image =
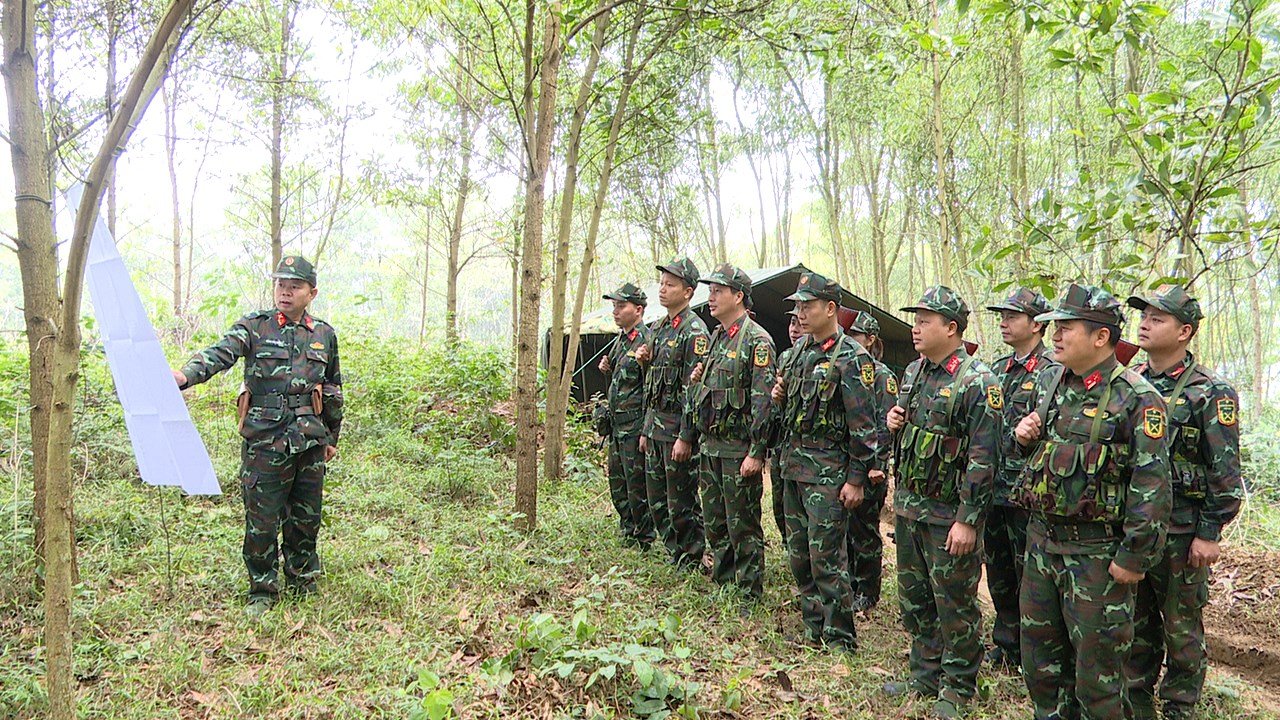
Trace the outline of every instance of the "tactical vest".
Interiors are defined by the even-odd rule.
[[[799,360],[793,356],[788,368],[786,390],[787,401],[782,422],[783,429],[789,437],[806,439],[840,441],[845,435],[846,423],[842,396],[839,391],[840,379],[837,361],[847,336],[841,334],[828,361],[828,366],[821,376],[802,377],[793,371]],[[796,357],[808,350],[810,343],[795,352]]]
[[[679,332],[676,336],[677,343],[669,352],[659,353],[657,336],[652,340],[654,347],[652,354],[656,361],[648,368],[645,380],[644,394],[649,408],[663,414],[676,414],[682,412],[687,378],[683,374],[685,343],[679,341]]]
[[[1177,404],[1196,366],[1193,360],[1181,374],[1171,394],[1165,398],[1169,408],[1170,422],[1170,435],[1169,444],[1172,473],[1172,488],[1175,494],[1194,500],[1203,500],[1206,496],[1208,481],[1208,464],[1200,446],[1202,430],[1192,424],[1192,409],[1190,399],[1186,399],[1181,406]]]
[[[895,447],[895,461],[898,479],[904,489],[911,493],[947,503],[958,502],[960,480],[965,471],[969,441],[967,434],[956,434],[953,429],[954,408],[962,386],[961,380],[965,377],[976,359],[970,355],[952,378],[944,417],[940,425],[930,426],[918,424],[909,419],[899,433]],[[908,397],[903,407],[910,408],[910,398],[914,396],[922,361],[908,385],[902,390]]]
[[[1088,442],[1078,443],[1050,440],[1044,440],[1037,446],[1022,473],[1013,498],[1022,507],[1073,522],[1103,522],[1114,525],[1122,523],[1124,516],[1127,486],[1126,478],[1130,463],[1128,445],[1100,442],[1102,424],[1116,379],[1124,372],[1124,366],[1118,366],[1110,375],[1093,417]],[[1043,427],[1048,428],[1052,426],[1048,413],[1064,371],[1059,369],[1038,412],[1044,420]]]
[[[703,378],[694,398],[695,416],[695,426],[700,433],[722,438],[746,438],[749,430],[750,394],[749,359],[742,355],[743,340],[748,334],[744,323],[726,354],[731,354],[734,365],[730,373],[720,373],[719,357],[715,355],[715,362],[709,359],[704,367]],[[712,387],[707,383],[714,378],[718,381],[722,377],[729,384],[725,387]]]

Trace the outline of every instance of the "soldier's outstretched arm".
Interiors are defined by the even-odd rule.
[[[249,315],[235,323],[218,342],[193,356],[180,371],[186,381],[181,389],[204,383],[215,375],[232,367],[238,359],[245,356],[249,351],[252,341],[252,335],[249,325]]]

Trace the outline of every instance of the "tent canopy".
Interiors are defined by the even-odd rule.
[[[786,314],[795,304],[784,299],[796,290],[801,273],[809,271],[802,263],[783,267],[744,269],[752,280],[752,294],[754,319],[769,332],[779,350],[791,345],[787,332],[790,317]],[[612,316],[612,304],[606,304],[583,317],[581,328],[581,341],[575,364],[573,395],[580,401],[607,390],[607,379],[597,368],[599,359],[618,332]],[[911,344],[911,326],[896,316],[851,293],[844,306],[870,313],[880,323],[882,340],[885,346],[884,362],[900,373],[917,355]],[[653,326],[665,316],[666,310],[657,302],[658,284],[653,283],[644,288],[649,304],[645,309],[644,322]],[[690,305],[712,329],[716,324],[707,307],[709,285],[698,283]],[[562,340],[567,351],[568,334]]]

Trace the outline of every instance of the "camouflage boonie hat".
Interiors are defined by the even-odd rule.
[[[665,265],[657,265],[656,268],[660,271],[669,273],[678,277],[690,287],[694,287],[698,283],[700,276],[699,270],[692,260],[688,258],[674,259]]]
[[[999,303],[987,306],[987,310],[998,312],[1003,311],[1010,311],[1027,314],[1033,317],[1049,312],[1051,308],[1046,298],[1039,292],[1021,286],[1016,288],[1005,300]]]
[[[1204,315],[1197,300],[1186,293],[1185,289],[1179,285],[1167,284],[1162,284],[1149,296],[1145,297],[1136,295],[1131,296],[1126,300],[1129,306],[1141,311],[1150,306],[1170,314],[1182,323],[1191,325],[1196,329]]]
[[[927,289],[917,304],[913,306],[900,308],[902,312],[932,311],[960,324],[967,324],[970,311],[965,301],[954,290],[942,285],[936,285]]]
[[[857,311],[856,315],[849,329],[851,332],[878,336],[880,333],[880,326],[877,320],[870,313],[863,311]]]
[[[296,279],[310,283],[314,287],[317,283],[317,277],[315,269],[311,262],[301,256],[294,255],[283,257],[271,277],[275,279]]]
[[[603,295],[603,299],[627,302],[642,306],[647,306],[647,297],[643,290],[629,282],[624,284],[614,291]]]
[[[750,296],[752,286],[752,282],[750,278],[745,272],[729,263],[722,263],[709,275],[699,279],[699,283],[710,284],[717,284],[729,287]]]
[[[801,273],[797,287],[796,292],[783,299],[787,301],[802,302],[813,300],[824,300],[833,301],[840,305],[845,291],[838,283],[818,273],[812,272]]]
[[[1057,320],[1085,320],[1120,327],[1124,324],[1123,309],[1118,299],[1107,291],[1094,286],[1071,283],[1063,295],[1056,309],[1038,315],[1034,318],[1038,323]]]

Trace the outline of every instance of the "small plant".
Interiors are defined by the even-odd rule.
[[[420,697],[415,698],[409,710],[409,720],[444,720],[455,717],[454,703],[455,699],[454,693],[444,686],[440,677],[433,671],[423,669],[419,671],[417,679],[406,689],[409,694],[421,693]]]

